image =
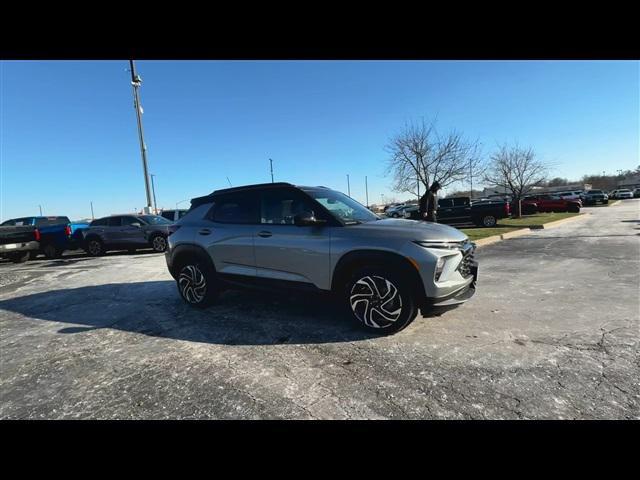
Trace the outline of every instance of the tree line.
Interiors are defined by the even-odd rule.
[[[468,139],[459,131],[440,132],[437,128],[435,119],[429,122],[422,121],[407,123],[400,132],[391,137],[385,148],[388,155],[386,174],[393,179],[392,189],[397,192],[420,196],[436,181],[444,188],[457,182],[467,182],[474,193],[473,182],[502,188],[509,192],[514,202],[514,216],[520,217],[520,200],[538,186],[569,185],[567,179],[558,178],[548,179],[552,164],[539,158],[533,147],[523,147],[516,143],[499,145],[487,156],[483,155],[479,140]],[[615,187],[617,180],[633,172],[629,171],[605,181],[605,177],[585,175],[581,182],[593,184],[593,188],[611,189]]]

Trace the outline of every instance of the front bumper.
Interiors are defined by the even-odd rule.
[[[469,282],[464,285],[460,288],[444,296],[433,298],[426,297],[421,308],[423,316],[434,310],[442,311],[454,308],[461,305],[470,299],[475,295],[478,272],[478,263],[474,261],[469,261],[469,270],[472,276],[469,278]]]

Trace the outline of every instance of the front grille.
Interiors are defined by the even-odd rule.
[[[463,258],[459,265],[457,269],[464,278],[467,278],[472,275],[471,268],[474,258],[475,245],[471,242],[465,242],[461,249],[461,253],[463,254]]]

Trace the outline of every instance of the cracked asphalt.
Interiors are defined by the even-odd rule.
[[[217,305],[205,311],[195,311],[181,302],[161,254],[112,254],[96,259],[73,253],[58,260],[37,260],[18,265],[0,262],[0,418],[7,419],[391,419],[640,419],[640,364],[638,342],[640,335],[640,201],[633,199],[608,208],[585,208],[586,218],[480,248],[476,256],[480,264],[478,294],[464,306],[436,317],[418,318],[410,327],[391,337],[372,337],[342,318],[336,306],[322,297],[274,295],[251,292],[227,292]]]

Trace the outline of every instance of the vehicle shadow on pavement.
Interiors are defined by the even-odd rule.
[[[348,342],[377,337],[361,329],[356,323],[343,313],[335,301],[324,296],[308,294],[274,294],[245,290],[224,292],[216,304],[204,310],[196,309],[185,304],[180,297],[173,281],[152,281],[135,283],[116,283],[48,291],[0,301],[0,310],[14,312],[32,319],[72,324],[57,331],[62,334],[80,334],[98,329],[112,329],[158,337],[214,344],[239,345],[306,344]]]

